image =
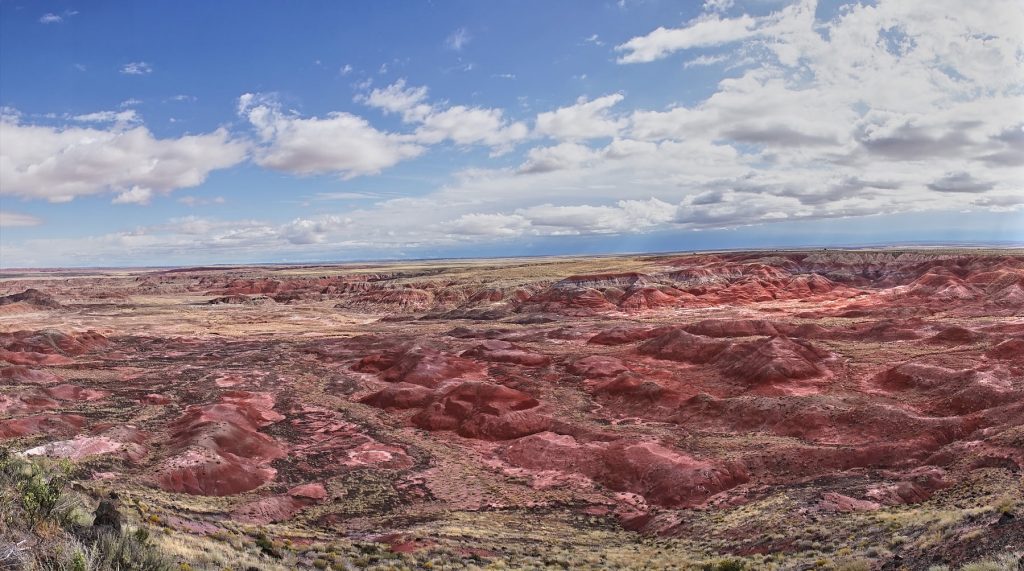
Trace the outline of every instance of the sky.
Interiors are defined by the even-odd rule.
[[[57,2],[0,0],[0,267],[145,266],[594,253],[917,243],[1024,244],[1024,4],[1018,0],[836,2],[749,0],[591,0],[307,2]]]

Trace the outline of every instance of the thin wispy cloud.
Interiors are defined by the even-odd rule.
[[[699,67],[709,66],[724,62],[730,57],[725,54],[720,54],[718,55],[702,55],[687,61],[683,65],[684,68]]]
[[[456,51],[461,51],[472,39],[466,28],[459,28],[446,38],[445,45],[450,49]]]
[[[70,10],[66,10],[60,13],[47,13],[41,16],[38,21],[43,24],[55,24],[63,22],[67,19],[78,14],[78,11]]]
[[[22,213],[0,210],[0,228],[7,227],[29,227],[41,225],[43,221],[38,217]]]
[[[85,114],[76,115],[72,117],[72,120],[83,123],[109,123],[117,125],[124,126],[141,122],[141,118],[134,109],[127,109],[122,111],[102,111]]]
[[[353,192],[328,192],[318,193],[313,196],[313,200],[324,201],[364,200],[371,199],[379,199],[384,198],[389,195],[382,193],[370,192]],[[390,194],[391,197],[395,194]]]
[[[177,201],[180,203],[190,207],[201,206],[215,204],[219,205],[227,202],[225,198],[221,196],[211,197],[213,198],[200,197],[192,195],[181,196]]]
[[[706,12],[714,12],[721,13],[731,9],[734,5],[734,0],[705,0],[703,7]]]
[[[120,72],[126,75],[146,75],[152,73],[153,69],[152,65],[143,61],[137,62],[130,62],[122,66]]]

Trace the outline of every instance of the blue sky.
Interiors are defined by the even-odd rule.
[[[939,241],[1024,242],[1024,37],[1024,9],[1017,1],[860,4],[714,0],[686,3],[664,1],[272,3],[227,2],[59,3],[0,0],[0,266],[148,265],[633,251]]]

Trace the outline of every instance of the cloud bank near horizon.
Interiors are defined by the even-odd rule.
[[[213,172],[252,167],[275,173],[283,195],[289,192],[288,178],[329,177],[343,190],[349,181],[374,177],[448,149],[473,158],[449,170],[446,181],[415,195],[381,194],[355,204],[278,221],[273,215],[241,219],[200,214],[75,238],[42,236],[0,246],[5,267],[131,256],[153,260],[175,252],[192,251],[244,260],[259,252],[330,253],[337,257],[368,250],[401,252],[564,236],[630,235],[669,231],[705,230],[926,211],[1022,212],[1024,204],[1024,5],[1013,2],[893,2],[844,6],[832,19],[817,19],[815,2],[800,1],[765,15],[727,14],[728,4],[710,2],[704,13],[677,26],[665,26],[605,47],[611,65],[627,69],[677,59],[678,69],[718,67],[709,95],[693,103],[654,108],[632,105],[638,86],[623,84],[618,91],[580,94],[576,99],[531,112],[431,97],[431,88],[400,78],[380,87],[358,86],[352,99],[364,112],[338,110],[314,116],[290,109],[276,93],[242,92],[218,129],[203,133],[158,136],[131,108],[43,120],[4,108],[0,125],[0,196],[5,200],[0,225],[44,231],[47,217],[17,211],[19,202],[71,203],[88,197],[109,196],[111,209],[143,206],[186,189],[200,189]],[[475,47],[465,29],[446,48],[464,54]],[[145,75],[161,73],[147,64]]]

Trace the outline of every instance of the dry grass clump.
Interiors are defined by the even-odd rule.
[[[149,540],[149,532],[145,528],[119,529],[95,527],[85,498],[69,488],[74,466],[67,462],[51,462],[44,460],[29,460],[12,454],[9,450],[0,448],[0,568],[35,570],[99,571],[132,569],[142,571],[169,571],[180,567],[162,553]]]

